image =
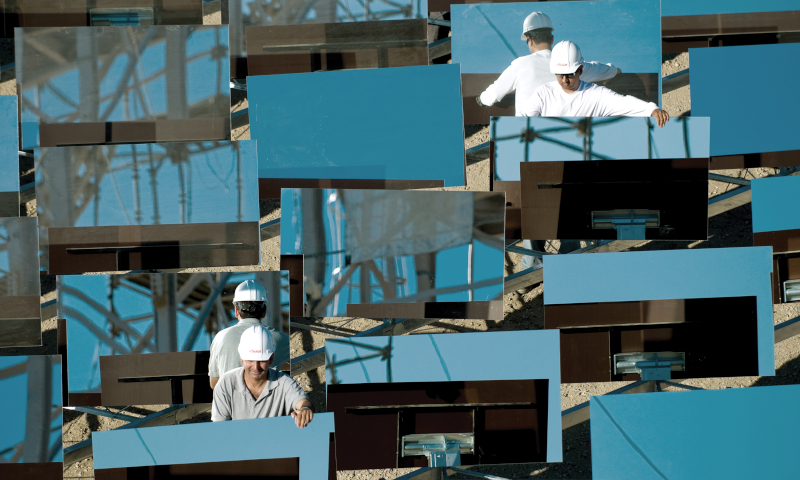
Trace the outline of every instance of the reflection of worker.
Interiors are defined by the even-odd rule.
[[[220,377],[227,372],[240,366],[240,359],[238,351],[239,338],[243,331],[249,327],[256,325],[261,325],[261,321],[266,315],[266,292],[263,286],[253,280],[247,280],[237,287],[234,296],[233,302],[238,323],[221,331],[215,336],[210,349],[209,372],[210,386],[214,388]],[[277,368],[289,361],[289,336],[272,328],[267,327],[275,340],[277,351],[276,349],[273,365]]]
[[[520,110],[523,101],[528,98],[542,85],[556,79],[549,67],[553,37],[553,26],[548,16],[540,12],[534,12],[525,19],[523,26],[523,33],[521,39],[527,42],[531,54],[514,60],[495,82],[476,98],[477,103],[482,106],[491,106],[503,99],[507,95],[516,92],[515,101],[516,115],[521,115]],[[584,65],[584,81],[590,82],[606,80],[612,78],[620,72],[614,65],[591,62]]]
[[[313,418],[313,405],[303,390],[290,376],[270,368],[274,351],[273,339],[268,329],[260,325],[254,325],[247,328],[241,335],[238,348],[242,366],[232,370],[223,375],[214,391],[212,407],[212,421],[234,420],[273,417],[291,415],[295,420],[297,426],[303,429]]]
[[[655,118],[661,128],[669,119],[669,115],[655,104],[643,101],[634,97],[620,95],[607,88],[580,80],[584,70],[584,62],[579,47],[571,41],[562,41],[554,47],[550,61],[550,69],[556,76],[558,80],[541,85],[529,98],[524,100],[520,113],[524,116],[584,117],[629,116],[651,116]]]

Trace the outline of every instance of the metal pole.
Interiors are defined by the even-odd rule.
[[[177,304],[176,300],[177,280],[177,274],[151,274],[151,283],[152,299],[156,333],[155,335],[156,339],[155,343],[157,352],[177,352]]]
[[[24,451],[23,457],[26,463],[39,463],[48,462],[52,393],[52,362],[51,357],[43,355],[28,356],[28,396],[26,416],[26,425]]]

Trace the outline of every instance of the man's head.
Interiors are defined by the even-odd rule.
[[[253,318],[260,319],[265,317],[266,313],[266,292],[263,286],[254,280],[248,280],[238,285],[236,289],[233,301],[235,307],[237,318],[241,319],[246,318]]]
[[[240,360],[245,369],[245,373],[249,375],[253,380],[262,380],[266,379],[267,371],[271,365],[275,348],[272,336],[268,329],[259,325],[254,325],[246,329],[241,335],[238,350],[240,356]]]
[[[540,12],[534,12],[525,19],[523,26],[523,31],[521,39],[527,43],[532,54],[540,50],[548,49],[552,46],[553,38],[552,33],[554,29],[551,21],[548,16]]]
[[[577,90],[580,85],[580,76],[583,72],[583,59],[579,46],[570,41],[562,41],[553,47],[550,62],[550,70],[556,77],[559,84],[566,93],[571,93]]]

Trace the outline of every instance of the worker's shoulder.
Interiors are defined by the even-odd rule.
[[[226,391],[233,391],[237,383],[238,378],[242,377],[243,373],[244,367],[239,367],[228,371],[222,375],[217,385],[222,385]]]
[[[299,386],[299,385],[295,379],[286,373],[275,370],[274,369],[275,375],[274,381],[280,386],[286,388],[286,387]]]

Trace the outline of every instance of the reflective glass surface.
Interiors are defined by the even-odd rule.
[[[191,424],[98,432],[92,433],[94,464],[95,469],[121,468],[135,466],[163,465],[294,457],[300,457],[300,478],[304,480],[318,480],[328,478],[328,466],[329,438],[334,429],[333,413],[318,413],[307,427],[299,429],[291,417],[281,417]],[[242,439],[247,439],[247,448],[243,448]],[[119,455],[122,450],[126,455]]]
[[[269,310],[262,323],[288,334],[288,323],[284,322],[281,311],[289,309],[288,272],[246,272],[227,274],[150,274],[58,276],[58,297],[59,317],[67,319],[67,342],[69,354],[69,392],[97,392],[101,384],[99,359],[101,355],[208,350],[214,335],[221,330],[236,323],[232,300],[235,289],[239,283],[249,279],[257,280],[267,289],[269,304],[281,308]],[[280,345],[275,355],[276,363],[287,361],[290,353],[288,345]],[[225,285],[210,307],[206,308],[206,301],[221,282]],[[156,331],[156,318],[175,323],[175,327],[169,327]],[[196,319],[205,313],[204,321],[198,328]],[[174,310],[169,309],[169,298],[174,298]],[[162,303],[168,306],[155,308]]]
[[[62,440],[61,355],[40,356],[18,356],[0,357],[0,408],[5,413],[0,420],[0,462],[5,463],[34,463],[63,462]]]
[[[427,0],[404,0],[396,1],[378,0],[366,3],[350,0],[339,2],[324,2],[278,3],[267,0],[227,0],[228,7],[231,32],[231,56],[242,56],[246,53],[245,40],[245,26],[287,25],[374,21],[379,20],[399,20],[425,17],[427,10]]]
[[[554,43],[568,39],[580,46],[584,60],[605,63],[612,63],[624,73],[661,73],[661,43],[660,0],[618,0],[612,1],[551,2],[452,5],[452,63],[462,63],[462,73],[500,73],[507,69],[513,60],[530,54],[526,42],[520,39],[524,19],[534,11],[544,12],[551,19],[554,29]]]
[[[800,390],[799,385],[786,385],[699,391],[684,391],[653,394],[604,395],[591,397],[591,452],[593,477],[620,480],[638,480],[727,478],[732,479],[768,478],[790,479],[796,476],[796,449],[792,440],[800,427],[800,416],[796,408]]]
[[[326,383],[331,384],[334,378],[339,384],[468,381],[534,379],[548,379],[550,387],[548,393],[549,405],[560,405],[560,388],[559,336],[557,331],[537,331],[494,332],[383,337],[366,337],[355,339],[330,339],[326,341]],[[562,462],[560,415],[559,408],[549,408],[548,413],[547,462]],[[492,361],[488,362],[476,352],[492,352]]]
[[[800,205],[800,177],[791,176],[787,177],[755,179],[751,182],[752,196],[752,210],[753,232],[759,232],[778,231],[800,229],[800,218],[790,213],[794,205]]]
[[[2,95],[0,98],[0,192],[19,192],[19,161],[18,150],[17,97],[12,95]]]
[[[662,16],[706,15],[782,11],[798,10],[799,6],[795,0],[769,0],[754,2],[747,0],[705,0],[701,2],[690,0],[662,0]]]
[[[230,98],[227,26],[131,26],[127,27],[17,28],[15,35],[17,81],[21,87],[23,148],[60,145],[230,139]]]
[[[743,247],[688,250],[606,253],[587,255],[553,255],[543,257],[547,292],[544,297],[544,305],[559,304],[701,298],[757,295],[759,375],[774,375],[774,334],[770,280],[772,269],[772,252],[770,247]]]
[[[252,139],[258,140],[259,178],[326,178],[349,179],[440,180],[447,186],[465,185],[465,172],[459,66],[455,65],[426,66],[247,77]]]
[[[504,195],[494,193],[361,190],[282,189],[281,254],[304,254],[305,289],[309,316],[344,316],[348,303],[361,303],[488,301],[502,293]],[[471,282],[469,274],[470,248],[473,252]]]
[[[691,75],[691,97],[692,115],[711,117],[711,155],[716,156],[794,150],[800,149],[800,138],[796,133],[797,122],[792,110],[784,106],[800,104],[800,91],[792,88],[766,88],[763,72],[774,69],[776,65],[786,63],[781,75],[790,78],[800,76],[800,65],[796,62],[784,62],[786,58],[800,58],[800,43],[781,44],[690,49]],[[742,70],[734,65],[742,58],[750,58],[749,68]],[[746,102],[731,101],[738,98],[747,98]],[[735,75],[737,81],[723,80]]]
[[[0,218],[0,296],[40,296],[39,264],[37,242],[37,217],[18,217],[16,218]]]
[[[625,117],[605,118],[496,117],[492,119],[495,161],[495,180],[505,181],[520,180],[518,163],[528,161],[614,160],[694,158],[709,158],[710,119],[701,117],[681,117],[673,119],[660,129],[648,118]]]

